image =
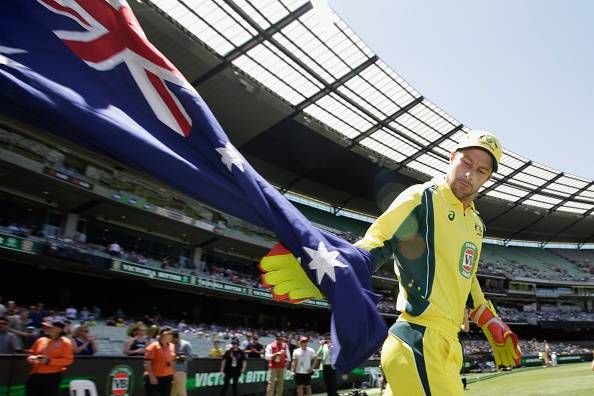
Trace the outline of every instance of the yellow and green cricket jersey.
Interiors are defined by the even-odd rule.
[[[457,334],[463,321],[465,305],[471,309],[486,302],[476,276],[484,230],[484,225],[474,205],[464,209],[461,201],[455,196],[443,177],[426,183],[412,186],[399,195],[384,214],[380,216],[368,230],[364,238],[355,244],[373,254],[374,264],[378,267],[393,256],[400,287],[396,308],[402,313],[398,319],[443,331],[452,336]]]

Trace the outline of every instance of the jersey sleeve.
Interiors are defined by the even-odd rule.
[[[367,231],[363,239],[355,243],[356,246],[370,252],[372,256],[374,271],[378,269],[388,260],[392,257],[399,241],[407,240],[415,236],[418,229],[418,222],[414,214],[414,209],[421,204],[421,200],[423,185],[415,185],[402,192],[392,203],[388,209],[373,223]]]

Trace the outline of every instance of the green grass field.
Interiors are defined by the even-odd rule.
[[[585,396],[594,396],[594,373],[591,368],[591,363],[582,363],[565,364],[554,368],[543,368],[539,367],[522,369],[496,374],[491,373],[481,374],[472,374],[467,376],[469,383],[464,395],[469,396],[529,396],[552,395]],[[377,389],[364,390],[368,396],[380,396],[381,392]]]
[[[523,395],[531,396],[544,395],[594,396],[594,373],[591,369],[591,363],[564,364],[554,368],[530,368],[517,370],[494,377],[477,381],[469,384],[465,395],[471,396],[478,395]],[[474,380],[476,376],[468,375],[468,381]]]

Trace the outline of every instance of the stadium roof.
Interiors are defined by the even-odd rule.
[[[186,0],[144,0],[145,5],[133,5],[150,37],[200,90],[228,131],[245,129],[245,121],[233,113],[217,112],[217,103],[230,103],[254,111],[253,99],[263,100],[263,91],[280,99],[284,109],[272,106],[260,107],[248,124],[258,133],[231,137],[243,152],[255,156],[254,161],[264,160],[277,164],[276,175],[286,172],[282,188],[288,190],[311,175],[307,170],[292,169],[291,165],[270,157],[271,137],[279,134],[278,130],[299,130],[292,122],[323,130],[333,141],[334,149],[363,154],[367,166],[386,168],[420,180],[443,174],[448,164],[448,154],[469,128],[421,95],[370,50],[344,22],[325,5],[318,6],[304,0],[224,0],[208,1]],[[495,202],[498,210],[487,209],[487,223],[508,231],[495,234],[508,239],[517,237],[536,240],[555,239],[558,233],[562,239],[584,239],[584,231],[575,231],[575,237],[561,235],[585,220],[592,221],[594,209],[594,182],[539,164],[505,149],[499,170],[480,192],[480,198]],[[531,207],[533,216],[511,229],[509,223],[497,225],[498,220],[517,209]],[[558,213],[574,214],[571,221],[563,221],[553,230],[524,233]],[[354,200],[353,195],[335,196],[326,190],[328,199],[340,209]],[[220,75],[231,76],[241,84],[245,92],[222,82]],[[320,141],[303,139],[301,144],[324,145]],[[340,153],[341,161],[355,161],[352,156]],[[205,56],[197,47],[205,48],[212,56]],[[257,144],[261,137],[266,137],[266,143]],[[405,178],[400,183],[406,185],[412,182]],[[171,24],[163,24],[163,15]],[[317,186],[326,182],[322,177]],[[300,150],[299,155],[311,154]]]

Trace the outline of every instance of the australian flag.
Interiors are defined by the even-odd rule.
[[[274,188],[259,175],[231,143],[204,101],[170,61],[149,42],[125,0],[3,0],[0,5],[0,114],[34,126],[148,173],[177,189],[211,206],[274,232],[281,243],[297,257],[313,282],[322,290],[332,307],[332,335],[335,345],[335,366],[343,373],[357,366],[375,352],[386,335],[386,325],[376,310],[377,296],[371,292],[371,257],[368,253],[337,237],[316,228]],[[314,257],[329,258],[325,264],[335,274],[317,279],[310,265]]]

